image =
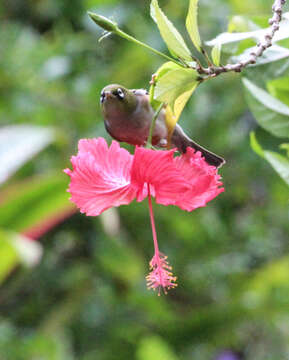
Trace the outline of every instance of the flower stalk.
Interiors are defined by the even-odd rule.
[[[138,40],[132,36],[124,32],[123,30],[119,29],[118,24],[107,18],[101,15],[96,14],[91,12],[88,12],[88,14],[93,21],[99,26],[103,28],[105,30],[111,33],[113,33],[125,39],[143,47],[164,58],[169,61],[171,61],[179,65],[180,66],[185,67],[182,63],[175,59],[161,52],[142,42]]]

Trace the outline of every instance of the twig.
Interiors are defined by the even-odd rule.
[[[286,2],[286,0],[275,0],[272,7],[273,14],[272,18],[268,21],[271,26],[270,27],[264,36],[264,39],[257,44],[250,54],[249,58],[234,64],[228,64],[224,66],[210,66],[207,68],[201,67],[197,67],[196,71],[197,70],[199,74],[205,74],[209,76],[209,77],[213,77],[217,76],[222,73],[232,71],[237,72],[241,72],[247,65],[251,64],[255,64],[258,57],[262,56],[265,50],[271,46],[272,46],[272,39],[274,35],[279,29],[279,24],[281,20],[282,16],[282,7]]]

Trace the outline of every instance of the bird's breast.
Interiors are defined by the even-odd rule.
[[[138,116],[138,114],[126,115],[118,114],[118,116],[111,116],[105,117],[105,125],[106,129],[112,137],[119,141],[128,143],[134,145],[143,145],[146,141],[150,125],[150,121],[143,117]]]

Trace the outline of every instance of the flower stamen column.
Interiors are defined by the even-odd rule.
[[[172,267],[168,263],[167,258],[164,254],[160,253],[159,250],[156,231],[153,211],[152,204],[150,188],[150,184],[147,184],[148,192],[148,200],[150,217],[154,244],[154,255],[150,262],[150,266],[151,272],[146,276],[147,284],[148,289],[154,289],[152,290],[158,289],[158,297],[159,295],[162,288],[166,295],[168,290],[177,286],[176,282],[177,278],[173,276],[172,271],[171,273]]]

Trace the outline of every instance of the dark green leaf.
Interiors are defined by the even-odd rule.
[[[266,159],[271,165],[283,180],[289,185],[289,159],[275,152],[264,150],[263,150],[261,146],[258,142],[254,133],[252,132],[250,135],[250,143],[253,150],[260,156]]]
[[[247,78],[243,78],[243,82],[245,89],[246,98],[250,108],[259,125],[276,136],[281,137],[289,137],[289,107],[277,99],[273,97],[268,93],[264,90],[258,87],[249,80]]]
[[[269,151],[265,151],[265,157],[266,159],[276,171],[283,180],[289,185],[289,159],[277,153]]]

